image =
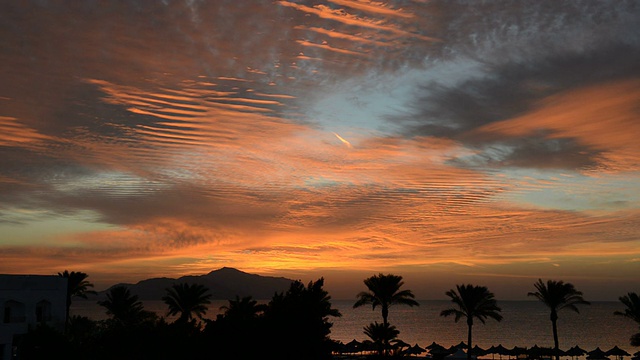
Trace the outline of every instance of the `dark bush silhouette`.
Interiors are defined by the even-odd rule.
[[[37,360],[51,358],[52,354],[59,355],[59,359],[72,358],[72,348],[70,343],[62,333],[45,324],[39,324],[36,328],[31,330],[26,334],[18,338],[17,345],[17,354],[19,359],[24,360]]]
[[[328,320],[330,316],[335,317],[341,316],[339,311],[331,307],[330,297],[323,287],[325,279],[321,278],[315,282],[311,281],[306,287],[299,281],[293,282],[287,292],[274,295],[264,314],[265,325],[268,330],[266,338],[267,343],[265,347],[271,355],[280,359],[330,359],[332,343],[329,336],[332,325]]]

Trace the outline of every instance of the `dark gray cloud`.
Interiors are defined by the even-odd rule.
[[[442,66],[462,59],[473,65],[473,72],[458,74],[460,81],[434,77],[416,87],[414,98],[409,103],[409,111],[401,116],[392,116],[390,120],[401,126],[406,136],[432,136],[453,139],[473,148],[479,149],[488,162],[507,166],[581,168],[592,166],[596,163],[600,149],[593,149],[577,143],[572,138],[554,139],[536,133],[530,138],[518,139],[473,131],[488,124],[514,118],[538,107],[541,100],[553,95],[603,83],[640,77],[640,35],[636,25],[640,18],[640,9],[631,2],[590,2],[578,4],[565,2],[538,2],[526,5],[516,2],[499,2],[462,4],[457,2],[444,6],[450,19],[449,24],[450,37],[445,37],[446,44],[442,58],[436,63]],[[483,151],[493,147],[499,147],[501,151]],[[492,7],[491,16],[477,16],[488,12]]]

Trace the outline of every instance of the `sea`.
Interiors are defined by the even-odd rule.
[[[576,345],[589,351],[599,347],[605,351],[617,345],[632,354],[639,349],[629,346],[629,339],[631,335],[640,331],[637,324],[629,319],[612,314],[617,310],[622,311],[625,307],[619,302],[592,302],[591,306],[580,306],[580,314],[566,310],[559,312],[558,329],[560,348],[565,350]],[[499,322],[487,318],[485,325],[476,319],[473,328],[473,344],[484,348],[500,344],[510,349],[515,346],[530,347],[536,345],[543,347],[553,347],[552,325],[549,316],[549,310],[542,303],[534,301],[502,301],[498,303],[502,310],[503,320]],[[465,319],[455,324],[454,317],[443,318],[439,315],[442,310],[450,307],[451,302],[444,300],[423,300],[418,307],[392,306],[389,313],[389,322],[400,331],[399,338],[407,343],[419,345],[423,347],[435,342],[446,347],[467,341],[467,328]],[[380,307],[373,310],[368,306],[352,309],[353,300],[331,300],[333,307],[339,310],[342,316],[328,319],[333,323],[330,338],[346,343],[354,339],[361,341],[367,339],[363,331],[363,327],[375,321],[382,322]],[[104,309],[94,301],[75,301],[72,305],[71,314],[86,316],[96,321],[108,318]],[[166,314],[166,305],[161,301],[143,301],[145,309],[171,320]],[[206,318],[215,319],[216,315],[221,313],[220,307],[228,304],[227,300],[213,300],[209,307]]]

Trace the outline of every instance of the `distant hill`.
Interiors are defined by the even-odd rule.
[[[234,299],[236,295],[242,297],[247,296],[251,296],[255,299],[271,299],[276,292],[282,292],[287,290],[293,281],[282,277],[270,277],[251,274],[232,268],[225,267],[206,274],[197,276],[184,276],[177,279],[169,278],[154,278],[141,281],[135,284],[122,283],[112,286],[124,285],[128,287],[133,294],[138,295],[141,300],[161,300],[162,296],[166,295],[165,289],[176,283],[196,283],[201,284],[209,288],[213,298],[223,300]],[[109,289],[99,292],[98,298],[104,298],[109,290]]]

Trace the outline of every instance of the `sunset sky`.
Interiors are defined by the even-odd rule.
[[[99,290],[121,281],[134,282],[151,277],[205,273],[226,266],[257,274],[314,280],[322,275],[333,298],[352,298],[363,289],[362,279],[378,272],[399,274],[419,298],[444,298],[444,292],[459,282],[487,285],[501,299],[524,299],[538,278],[570,281],[590,299],[614,300],[629,291],[640,291],[640,3],[636,1],[450,1],[402,0],[384,2],[361,0],[275,1],[20,1],[0,0],[0,273],[54,274],[65,269],[86,272]]]

